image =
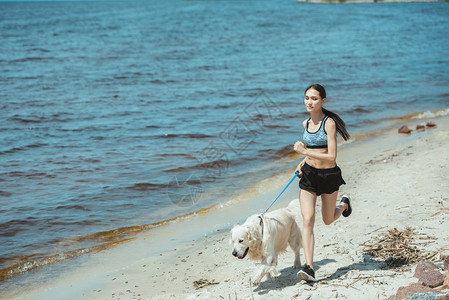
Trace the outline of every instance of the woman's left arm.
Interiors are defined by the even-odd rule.
[[[307,156],[313,158],[325,161],[329,161],[333,162],[336,161],[337,153],[336,125],[334,120],[329,117],[325,124],[325,128],[327,135],[328,149],[327,153],[321,153],[316,151],[312,151],[306,148],[303,142],[296,142],[294,146],[295,151]]]

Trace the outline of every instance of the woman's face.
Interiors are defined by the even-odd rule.
[[[312,88],[310,88],[310,89],[306,91],[304,100],[306,108],[309,113],[316,112],[320,112],[322,107],[325,102],[326,99],[321,97],[318,91]]]

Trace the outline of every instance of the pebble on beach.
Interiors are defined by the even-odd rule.
[[[417,124],[415,130],[418,132],[422,132],[428,129],[436,128],[437,126],[435,123],[431,122],[426,122],[428,123]],[[407,125],[403,125],[398,129],[398,133],[401,134],[410,134],[413,130],[408,127]]]
[[[440,271],[438,266],[437,266],[430,261],[426,260],[427,261],[420,261],[416,267],[414,277],[418,278],[420,283],[424,285],[432,288],[437,287],[443,285],[443,284],[445,277]]]
[[[408,128],[410,127],[406,126],[408,125],[404,125],[402,126],[398,129],[398,133],[403,134],[410,134],[412,130]]]

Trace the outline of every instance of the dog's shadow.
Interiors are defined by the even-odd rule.
[[[322,281],[320,282],[327,281],[331,281],[335,279],[339,278],[347,274],[350,270],[369,271],[378,270],[387,268],[387,264],[384,262],[376,260],[370,255],[366,254],[362,254],[362,260],[358,262],[354,262],[353,264],[346,266],[341,267],[337,269],[334,273],[318,281]]]
[[[275,280],[266,279],[261,282],[253,291],[261,295],[267,294],[270,290],[282,289],[288,286],[292,286],[298,283],[297,273],[300,269],[297,269],[293,267],[289,267],[279,270],[280,274]],[[314,263],[316,270],[320,267],[330,263],[337,262],[333,259],[324,259]]]
[[[281,274],[276,280],[272,281],[268,279],[260,283],[258,287],[253,290],[261,295],[266,294],[271,290],[280,289],[297,284],[298,280],[296,275],[299,270],[293,267],[289,267],[281,270],[280,271]],[[318,280],[318,282],[329,281],[342,277],[350,271],[356,269],[356,270],[365,271],[377,270],[385,268],[385,262],[380,262],[376,260],[371,256],[364,254],[362,258],[362,261],[356,262],[348,266],[341,267],[337,269],[334,273],[324,278]],[[337,262],[333,259],[324,259],[314,263],[315,270],[317,270],[321,267],[329,263]],[[306,284],[312,285],[315,283],[307,283]]]

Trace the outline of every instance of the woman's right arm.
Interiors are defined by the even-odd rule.
[[[304,157],[304,159],[300,162],[295,170],[295,172],[297,171],[299,172],[299,176],[302,176],[302,170],[301,170],[302,168],[305,163],[306,159],[306,157]],[[309,120],[307,119],[304,120],[302,126],[303,124],[304,130],[306,127],[306,122]]]

